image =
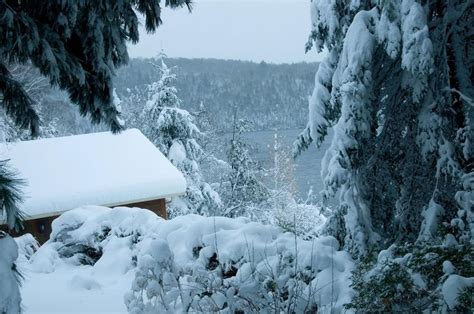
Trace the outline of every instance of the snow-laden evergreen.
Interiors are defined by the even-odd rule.
[[[441,241],[446,232],[437,233],[441,223],[451,223],[451,219],[460,219],[469,226],[472,214],[462,212],[458,218],[458,205],[454,197],[457,191],[464,191],[462,178],[472,172],[472,101],[473,47],[469,43],[472,38],[472,3],[464,1],[430,2],[426,4],[415,0],[397,1],[313,1],[311,6],[313,30],[307,48],[327,49],[327,55],[317,71],[314,92],[309,101],[310,121],[295,146],[295,153],[299,152],[313,142],[319,145],[327,134],[327,129],[333,126],[335,133],[334,140],[323,161],[324,196],[329,197],[339,195],[339,210],[345,218],[344,225],[337,228],[347,247],[357,256],[365,255],[369,249],[386,246],[395,241]],[[454,228],[447,233],[460,233]]]
[[[316,74],[314,91],[309,100],[309,123],[294,146],[296,155],[313,143],[320,145],[328,133],[328,128],[334,128],[334,138],[322,161],[323,197],[338,197],[338,207],[326,229],[337,237],[354,256],[363,259],[353,278],[358,293],[352,307],[361,310],[416,311],[440,309],[435,301],[441,288],[448,284],[447,277],[440,274],[442,258],[449,258],[458,270],[456,276],[473,276],[460,257],[465,255],[472,259],[473,226],[473,155],[472,140],[474,58],[472,1],[435,1],[399,0],[395,1],[315,1],[311,3],[312,29],[307,48],[325,49],[327,53]],[[472,291],[472,279],[456,280],[455,299]],[[387,260],[373,260],[374,253],[393,244],[398,252]],[[443,310],[461,310],[473,303],[468,300],[454,308],[454,301],[449,303]],[[388,292],[383,282],[391,286],[401,282],[400,291]],[[409,276],[420,270],[422,281]],[[435,254],[428,258],[414,258],[423,254]],[[386,302],[383,309],[374,307]],[[364,275],[371,268],[371,276]],[[423,292],[432,291],[428,297]]]
[[[160,65],[153,64],[161,74],[160,80],[148,85],[149,98],[139,118],[137,126],[168,158],[185,176],[187,183],[187,190],[184,196],[173,197],[168,207],[169,213],[172,217],[185,214],[194,213],[209,215],[220,211],[222,204],[219,194],[204,180],[200,167],[200,162],[204,153],[200,145],[200,140],[204,135],[196,125],[194,116],[186,110],[180,108],[181,102],[174,84],[177,76],[166,65],[162,58]]]
[[[268,190],[259,177],[260,170],[257,164],[250,155],[248,146],[243,137],[245,133],[249,130],[249,122],[242,119],[237,119],[234,113],[234,120],[232,136],[227,158],[229,169],[226,180],[222,185],[223,193],[225,201],[225,211],[224,215],[230,217],[235,217],[252,214],[248,212],[251,205],[257,205],[268,198],[269,194]]]
[[[67,91],[72,102],[78,105],[83,116],[88,114],[93,122],[105,122],[114,132],[122,129],[118,119],[119,113],[114,106],[112,93],[114,70],[128,62],[127,42],[137,43],[139,39],[138,25],[139,21],[137,14],[144,16],[146,31],[153,32],[161,23],[161,1],[150,0],[142,1],[115,1],[93,2],[71,1],[48,1],[39,5],[35,2],[6,0],[0,3],[0,43],[0,92],[3,97],[1,105],[19,128],[31,130],[33,134],[37,134],[40,122],[32,98],[18,81],[13,78],[8,68],[9,63],[25,63],[29,61],[47,78],[51,84]],[[191,0],[173,0],[164,2],[164,6],[175,8],[185,6],[190,7]]]

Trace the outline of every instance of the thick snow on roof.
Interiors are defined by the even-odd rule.
[[[10,159],[10,165],[18,169],[20,177],[27,179],[27,185],[24,189],[26,198],[21,208],[29,219],[42,217],[61,212],[83,205],[104,205],[111,206],[163,198],[185,193],[186,185],[184,177],[152,143],[138,129],[129,129],[115,136],[109,132],[44,139],[5,144],[0,145],[0,159]]]

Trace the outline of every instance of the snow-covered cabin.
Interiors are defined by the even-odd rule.
[[[137,129],[129,129],[117,135],[108,132],[8,143],[0,145],[0,160],[10,159],[10,165],[18,170],[20,177],[26,179],[27,184],[24,188],[25,200],[20,207],[26,216],[25,231],[31,233],[41,242],[48,239],[51,229],[51,222],[63,212],[85,205],[101,205],[109,207],[121,206],[146,208],[165,218],[167,217],[165,199],[186,193],[186,182],[181,172],[173,166],[165,156]]]

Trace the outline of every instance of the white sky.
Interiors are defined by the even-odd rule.
[[[164,9],[162,16],[163,24],[155,34],[146,34],[145,30],[141,28],[140,41],[137,45],[129,45],[129,53],[131,57],[153,57],[163,48],[168,57],[207,58],[248,60],[258,62],[263,61],[277,63],[289,63],[303,61],[319,61],[319,57],[314,50],[305,55],[304,49],[310,30],[310,15],[309,10],[310,0],[194,0],[193,12],[189,13],[187,9],[180,9],[176,10]]]

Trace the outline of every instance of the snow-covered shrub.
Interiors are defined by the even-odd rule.
[[[169,311],[168,304],[172,304],[179,296],[179,291],[174,270],[173,255],[166,241],[162,239],[155,239],[150,241],[142,254],[138,260],[136,275],[132,287],[132,292],[125,296],[125,302],[130,313],[155,313],[163,311]]]
[[[310,241],[304,240],[278,227],[252,222],[247,218],[204,217],[197,215],[180,216],[170,220],[161,219],[148,210],[136,208],[111,208],[88,206],[66,212],[53,222],[51,238],[26,262],[29,269],[38,272],[52,272],[67,265],[88,269],[97,276],[112,272],[113,276],[135,276],[130,290],[124,297],[127,308],[131,313],[186,312],[242,311],[301,312],[318,309],[323,311],[342,310],[344,304],[350,302],[352,290],[349,286],[351,273],[354,267],[352,260],[346,252],[340,251],[337,241],[331,237],[319,237]],[[94,280],[85,278],[91,282],[74,283],[80,285],[99,285]]]
[[[15,241],[7,234],[0,230],[0,313],[13,314],[21,313],[20,312],[21,297],[19,287],[19,275],[16,269],[15,263],[18,257],[18,247]]]
[[[269,167],[263,170],[262,176],[264,177],[266,193],[263,198],[254,198],[254,200],[245,206],[244,215],[252,220],[281,227],[285,231],[291,232],[303,238],[310,238],[318,235],[326,220],[324,213],[326,212],[313,197],[313,192],[310,190],[305,200],[301,199],[297,191],[297,185],[295,179],[295,163],[291,153],[291,148],[283,146],[281,137],[275,132],[273,145],[270,149],[270,160]],[[258,179],[258,172],[254,169],[252,164],[242,164],[243,167],[247,167],[249,172],[254,172],[255,179]]]
[[[392,246],[387,250],[381,251],[376,259],[368,257],[359,263],[352,277],[352,286],[356,293],[352,301],[346,307],[352,309],[371,312],[420,312],[424,311],[443,312],[465,312],[473,307],[472,293],[468,298],[469,293],[474,290],[474,271],[472,264],[474,257],[474,248],[470,245],[461,245],[451,242],[444,245],[433,246],[421,245]]]
[[[28,233],[14,239],[17,244],[18,248],[19,256],[18,260],[19,259],[29,260],[39,248],[39,244],[35,238],[30,234]]]
[[[130,312],[182,311],[187,312],[216,312],[221,311],[228,313],[253,311],[292,312],[342,310],[342,306],[350,300],[351,290],[348,286],[352,263],[348,254],[338,250],[337,241],[331,237],[322,237],[309,241],[301,240],[291,233],[284,233],[281,228],[255,223],[243,218],[234,219],[219,217],[181,216],[162,224],[156,235],[157,239],[145,246],[138,256],[138,270],[130,293],[126,295],[125,301]]]
[[[86,206],[65,213],[53,221],[50,239],[31,258],[32,268],[38,271],[49,272],[53,270],[56,265],[65,262],[77,265],[93,265],[97,267],[106,267],[106,265],[113,265],[124,272],[133,268],[136,263],[136,245],[142,236],[153,231],[152,227],[156,220],[162,220],[155,214],[148,210],[133,208],[120,207],[112,209],[95,206]]]
[[[284,231],[293,233],[299,237],[307,239],[314,237],[320,234],[326,223],[326,216],[322,214],[322,209],[319,205],[309,204],[297,201],[294,196],[284,191],[278,191],[270,190],[268,199],[258,204],[247,206],[245,215],[253,221],[257,221],[266,224],[277,226],[283,229]]]

